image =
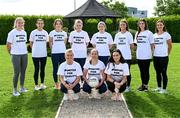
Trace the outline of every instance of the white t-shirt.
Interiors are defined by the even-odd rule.
[[[99,56],[110,56],[110,53],[109,44],[113,44],[113,41],[112,36],[108,33],[106,32],[102,33],[98,32],[96,33],[92,36],[91,43],[94,45],[96,45],[96,49],[98,50],[99,54]]]
[[[62,63],[59,67],[57,74],[58,75],[64,76],[64,81],[67,81],[69,83],[73,83],[77,78],[77,76],[82,76],[83,74],[82,75],[82,70],[80,64],[74,61],[73,64],[69,65],[68,65],[66,61]]]
[[[52,54],[61,53],[65,53],[66,49],[65,43],[64,42],[66,38],[67,40],[67,33],[65,31],[59,32],[58,32],[54,30],[50,32],[49,36],[52,38],[53,42],[52,45],[53,43],[52,47],[52,51],[51,49]]]
[[[154,56],[160,57],[164,57],[168,56],[168,47],[167,40],[170,40],[171,38],[170,34],[167,32],[162,33],[164,34],[158,35],[156,32],[154,35],[154,43],[155,45]]]
[[[115,35],[114,44],[116,44],[118,50],[119,49],[121,51],[122,55],[123,56],[125,60],[129,60],[132,59],[131,51],[130,46],[130,44],[133,44],[133,37],[131,33],[127,31],[125,33],[119,32]]]
[[[7,42],[11,43],[11,49],[10,53],[14,55],[20,55],[27,54],[27,48],[26,44],[27,40],[27,33],[23,30],[19,31],[16,29],[11,30],[8,34],[7,41]]]
[[[32,51],[32,57],[38,57],[36,58],[41,57],[46,57],[47,55],[47,49],[48,35],[47,31],[44,30],[40,31],[36,29],[32,31],[30,35],[30,40],[28,40],[33,42]]]
[[[86,69],[88,69],[87,79],[88,77],[88,79],[92,77],[97,77],[99,80],[103,78],[102,77],[101,70],[102,72],[105,68],[105,66],[103,62],[99,60],[98,59],[98,63],[95,65],[90,64],[90,61],[87,61],[84,66],[83,68]]]
[[[152,57],[151,43],[152,45],[154,42],[153,33],[151,31],[147,30],[144,31],[139,33],[138,37],[136,32],[134,43],[138,44],[137,45],[137,49],[136,54],[137,59],[143,60],[146,59],[151,59]]]
[[[71,43],[72,43],[72,49],[74,54],[74,58],[86,58],[87,56],[87,47],[86,43],[89,43],[90,41],[88,34],[88,33],[82,30],[81,32],[73,31],[71,32],[69,38],[68,42]]]
[[[118,64],[109,63],[106,68],[105,71],[105,73],[111,76],[113,80],[117,81],[121,81],[122,80],[124,76],[128,76],[129,74],[129,68],[127,63],[122,63],[124,64],[121,63],[117,65]]]

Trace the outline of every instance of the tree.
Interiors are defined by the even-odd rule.
[[[153,8],[155,9],[155,11],[154,15],[157,16],[172,15],[180,15],[180,1],[178,0],[156,0],[156,2],[157,6]]]
[[[112,10],[116,13],[122,17],[127,17],[128,15],[128,8],[126,7],[124,2],[121,2],[117,1],[113,2],[113,0],[104,0],[101,4],[103,5],[111,10]]]

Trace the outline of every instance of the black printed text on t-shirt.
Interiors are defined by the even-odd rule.
[[[106,44],[108,42],[104,41],[108,38],[106,37],[96,37],[97,41],[96,43],[99,44]]]
[[[74,36],[73,38],[75,39],[74,43],[79,44],[83,44],[84,42],[84,37]]]
[[[160,45],[163,44],[163,37],[157,37],[159,38],[155,38],[154,42],[156,45]]]
[[[15,41],[18,43],[23,42],[26,42],[25,37],[25,35],[16,35],[16,39],[17,38],[19,39]]]

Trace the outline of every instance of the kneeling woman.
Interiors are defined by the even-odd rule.
[[[101,94],[107,91],[107,88],[104,82],[105,78],[105,76],[104,72],[105,66],[103,62],[99,60],[98,59],[98,51],[96,49],[92,49],[90,55],[90,59],[91,57],[90,61],[87,61],[84,66],[83,77],[85,81],[83,87],[83,91],[84,91],[90,94],[89,98],[90,97],[92,97],[100,99],[102,97],[99,94],[95,95],[91,94],[92,89],[93,90],[96,90]],[[97,82],[98,84],[94,86],[91,85],[91,78],[97,78]]]
[[[80,80],[80,76],[82,76],[82,70],[80,64],[78,64],[78,63],[74,61],[73,57],[74,55],[72,51],[72,49],[67,49],[65,53],[65,57],[66,61],[62,63],[59,67],[57,74],[58,75],[59,75],[61,83],[61,90],[64,94],[64,100],[68,100],[68,99],[72,100],[76,100],[80,98],[79,97],[76,93],[80,92],[80,86],[79,82]]]
[[[110,59],[106,69],[105,72],[107,75],[107,81],[108,89],[113,93],[111,99],[114,100],[122,100],[121,93],[123,93],[125,91],[126,87],[127,76],[129,75],[129,70],[127,62],[126,64],[119,49],[118,49],[114,51],[113,51],[112,55]]]

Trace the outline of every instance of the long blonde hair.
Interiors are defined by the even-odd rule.
[[[25,19],[24,21],[23,17],[17,17],[14,22],[13,28],[18,28],[16,26],[17,22],[21,20],[24,24],[25,23]],[[24,30],[24,27],[23,28]]]

